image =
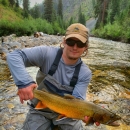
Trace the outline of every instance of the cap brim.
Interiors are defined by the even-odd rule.
[[[78,34],[70,34],[66,36],[65,39],[66,41],[69,37],[70,38],[74,37],[78,39],[84,43],[88,40],[84,37]]]

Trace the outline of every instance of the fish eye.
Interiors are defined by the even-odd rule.
[[[115,118],[113,117],[116,115],[112,114],[110,116],[111,118]]]

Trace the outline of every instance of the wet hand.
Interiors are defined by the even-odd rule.
[[[87,125],[95,123],[96,126],[99,126],[101,124],[99,122],[95,122],[93,121],[92,117],[85,116],[83,122],[87,124],[85,125]]]
[[[18,93],[17,94],[19,95],[20,101],[23,105],[24,101],[33,99],[33,89],[37,87],[37,85],[35,84],[30,84],[32,85],[28,86],[25,88],[18,89]]]

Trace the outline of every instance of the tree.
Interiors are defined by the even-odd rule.
[[[36,3],[35,5],[30,11],[31,16],[36,19],[36,18],[40,18],[40,14],[39,7]]]
[[[56,21],[57,19],[56,11],[55,11],[53,7],[52,19],[52,21]]]
[[[10,5],[12,8],[15,4],[15,0],[9,0]]]
[[[79,12],[78,22],[85,25],[86,21],[85,16],[86,15],[82,14],[81,7],[80,5]]]
[[[16,0],[16,7],[19,7],[19,0]]]
[[[43,4],[44,4],[44,20],[45,18],[48,22],[52,22],[53,14],[53,0],[45,0]]]
[[[23,0],[23,9],[27,11],[28,12],[29,12],[29,8],[30,4],[29,0]]]
[[[69,25],[73,24],[74,22],[74,20],[72,16],[69,21]]]
[[[107,12],[108,6],[111,0],[97,0],[97,4],[95,6],[95,17],[99,17],[98,18],[96,25],[96,28],[98,28],[101,24],[104,25],[107,23],[108,11]]]
[[[30,4],[29,0],[23,0],[23,9],[24,11],[23,16],[26,18],[30,17],[29,16],[29,8]]]
[[[115,19],[115,15],[116,16],[120,14],[120,0],[111,0],[111,4],[110,7],[112,11],[111,10],[110,17],[110,21],[112,24]]]
[[[63,11],[62,6],[62,0],[59,0],[58,5],[58,13],[57,13],[63,20],[63,18],[62,9]]]

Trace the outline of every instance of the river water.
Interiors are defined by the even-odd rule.
[[[88,87],[88,90],[86,94],[87,96],[87,100],[95,103],[99,105],[103,106],[113,112],[116,113],[124,119],[120,121],[119,120],[120,126],[118,127],[114,127],[103,125],[98,126],[98,127],[94,125],[90,126],[84,126],[84,130],[130,130],[130,44],[123,43],[119,42],[115,42],[110,40],[106,40],[98,38],[95,38],[91,37],[90,40],[88,53],[86,57],[82,58],[85,63],[89,66],[92,71],[93,76],[91,81]],[[1,60],[0,63],[0,98],[0,130],[21,130],[22,124],[26,116],[27,110],[28,112],[28,107],[25,102],[24,104],[20,104],[19,99],[16,93],[17,93],[17,88],[14,84],[14,82],[7,67],[5,62]],[[29,67],[31,68],[27,68],[27,70],[34,79],[35,81],[35,78],[38,68],[34,67]]]

